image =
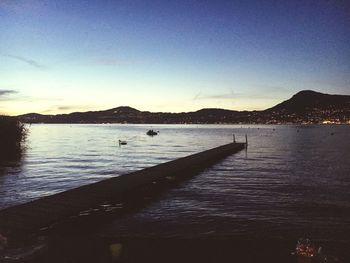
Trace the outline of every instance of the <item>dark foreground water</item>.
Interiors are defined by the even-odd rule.
[[[346,254],[346,248],[350,243],[350,126],[267,126],[159,125],[152,128],[160,131],[159,136],[151,137],[145,135],[150,125],[31,125],[27,153],[20,162],[4,165],[0,169],[0,208],[6,207],[71,188],[167,161],[232,141],[232,132],[238,140],[244,141],[244,134],[248,134],[249,150],[240,152],[227,158],[213,167],[165,192],[139,210],[98,226],[93,235],[116,242],[120,240],[134,240],[129,246],[139,251],[141,246],[151,250],[165,245],[158,240],[172,240],[163,250],[186,243],[182,240],[196,240],[196,245],[192,245],[192,251],[201,251],[201,241],[205,250],[215,243],[227,248],[223,253],[227,253],[232,245],[238,247],[237,240],[258,241],[265,247],[264,240],[271,241],[270,245],[295,242],[298,238],[307,236],[331,248],[331,253]],[[118,139],[126,140],[129,144],[118,147]],[[148,240],[138,244],[135,240]]]

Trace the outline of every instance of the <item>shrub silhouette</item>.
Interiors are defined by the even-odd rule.
[[[0,160],[9,160],[13,159],[20,158],[22,153],[23,147],[23,143],[27,135],[27,131],[23,123],[19,122],[19,120],[14,117],[4,116],[0,116]]]

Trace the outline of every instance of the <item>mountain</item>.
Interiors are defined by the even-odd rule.
[[[304,113],[315,110],[315,109],[319,110],[323,110],[342,109],[350,107],[350,96],[342,95],[331,95],[313,91],[309,90],[305,90],[297,93],[292,98],[281,103],[267,110],[268,111],[282,111],[290,113]]]
[[[275,120],[278,122],[295,122],[320,123],[328,121],[346,123],[350,117],[350,96],[346,95],[334,95],[326,94],[309,90],[305,90],[299,92],[287,100],[277,105],[262,112],[266,119]]]
[[[325,94],[309,90],[299,92],[287,100],[271,108],[261,111],[239,111],[211,108],[202,109],[194,112],[170,113],[142,111],[126,106],[123,106],[101,111],[75,112],[68,114],[46,115],[32,113],[17,116],[22,122],[33,123],[147,123],[151,124],[190,123],[200,124],[219,123],[321,123],[325,122],[344,123],[350,123],[350,96],[344,95],[333,95]]]

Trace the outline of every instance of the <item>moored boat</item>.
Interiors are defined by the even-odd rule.
[[[119,140],[119,145],[126,145],[128,143],[125,141]]]
[[[147,135],[151,136],[158,135],[158,132],[157,132],[152,129],[147,131]]]

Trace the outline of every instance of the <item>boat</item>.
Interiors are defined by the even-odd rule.
[[[128,143],[125,141],[119,140],[119,145],[126,145]]]
[[[147,131],[147,135],[151,136],[158,135],[158,132],[157,132],[152,129]]]

